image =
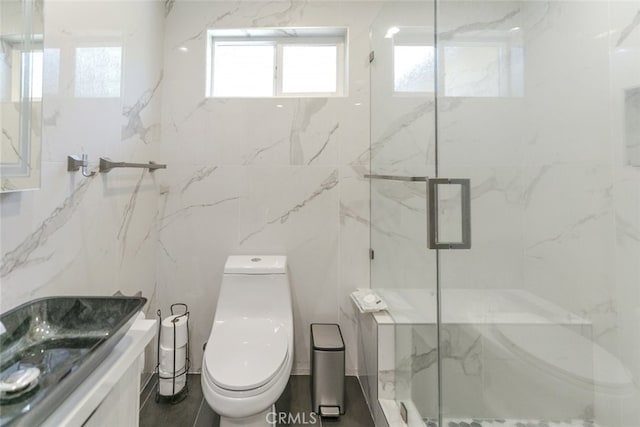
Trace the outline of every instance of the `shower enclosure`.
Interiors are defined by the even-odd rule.
[[[379,369],[378,398],[388,420],[406,418],[409,426],[551,426],[558,422],[566,426],[637,427],[640,423],[640,83],[640,1],[466,1],[440,0],[384,2],[371,29],[371,284],[389,305],[393,354],[384,361],[392,366]]]

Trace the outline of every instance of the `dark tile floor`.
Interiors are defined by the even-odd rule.
[[[373,427],[374,423],[371,417],[359,384],[356,377],[346,377],[346,393],[345,398],[346,414],[337,419],[319,419],[314,423],[315,417],[311,417],[310,376],[292,376],[284,392],[276,404],[276,409],[282,421],[279,426],[293,426],[312,425],[328,427]],[[188,377],[189,387],[189,392],[186,399],[175,405],[155,402],[155,389],[157,380],[153,377],[141,395],[140,427],[219,427],[219,416],[212,411],[203,397],[200,382],[200,375],[193,374]],[[286,414],[292,414],[291,418]]]

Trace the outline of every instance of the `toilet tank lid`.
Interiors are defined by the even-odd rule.
[[[229,256],[227,259],[224,270],[225,274],[286,274],[286,267],[287,257],[280,255],[238,255],[236,256]]]

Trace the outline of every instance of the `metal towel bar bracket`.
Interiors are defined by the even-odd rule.
[[[82,171],[82,175],[86,177],[90,177],[96,174],[95,170],[94,172],[89,172],[88,167],[89,167],[88,162],[88,154],[83,154],[80,156],[67,156],[67,171],[71,172],[75,172],[81,169]]]
[[[114,162],[107,158],[100,158],[99,169],[100,173],[108,173],[111,169],[118,168],[143,168],[150,169],[150,173],[157,169],[166,169],[168,165],[164,164],[158,164],[154,162],[140,163]]]

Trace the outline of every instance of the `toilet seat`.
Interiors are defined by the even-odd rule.
[[[288,337],[282,326],[268,319],[252,319],[245,318],[215,323],[212,330],[210,339],[205,352],[205,363],[207,377],[220,389],[233,393],[244,392],[261,388],[278,375],[288,360],[289,347],[288,342]]]
[[[234,399],[245,398],[249,398],[253,396],[258,396],[264,393],[273,386],[283,377],[287,377],[289,375],[283,375],[290,358],[288,354],[280,370],[266,383],[256,388],[247,390],[231,390],[223,388],[216,384],[206,366],[206,360],[202,369],[202,380],[206,382],[211,389],[221,396]]]

